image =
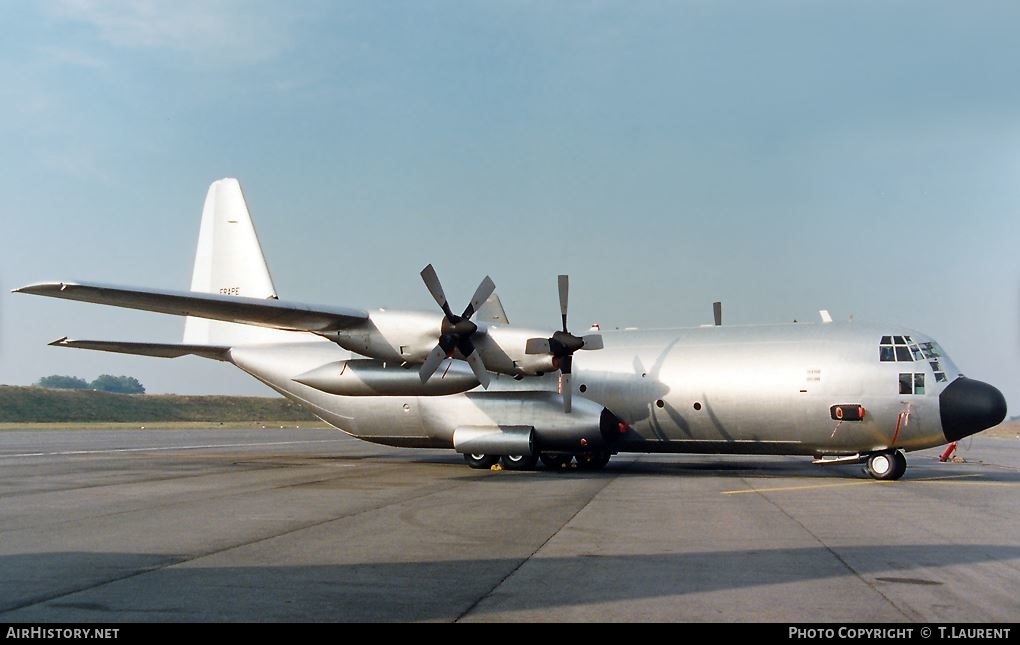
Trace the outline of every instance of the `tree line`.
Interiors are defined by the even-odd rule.
[[[128,376],[115,376],[107,374],[102,374],[90,383],[79,377],[60,375],[50,375],[40,379],[33,386],[48,388],[81,390],[85,389],[124,394],[145,394],[145,388],[136,378]]]

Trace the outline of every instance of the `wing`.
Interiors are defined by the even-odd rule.
[[[147,343],[115,341],[73,340],[65,337],[49,343],[50,346],[85,349],[164,358],[175,358],[187,355],[194,355],[224,361],[229,360],[229,347],[223,346],[176,344]]]
[[[284,330],[323,333],[355,328],[368,319],[368,312],[352,308],[312,306],[273,299],[262,299],[190,292],[134,288],[96,283],[61,283],[32,284],[12,291],[17,292],[183,316],[190,316]]]

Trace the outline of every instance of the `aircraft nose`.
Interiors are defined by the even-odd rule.
[[[1005,418],[1007,408],[1005,398],[999,390],[990,384],[960,376],[944,389],[939,396],[941,422],[944,435],[948,441],[956,441],[998,424]]]

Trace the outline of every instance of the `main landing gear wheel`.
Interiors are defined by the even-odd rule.
[[[475,469],[490,469],[499,459],[499,457],[494,455],[478,454],[464,454],[465,460],[469,467]]]
[[[579,453],[575,457],[579,470],[592,471],[600,470],[607,465],[611,457],[610,451],[595,451],[591,452]]]
[[[540,458],[544,466],[552,470],[560,470],[569,465],[572,458],[572,455],[567,454],[543,453]]]
[[[504,469],[509,470],[533,470],[537,464],[538,456],[510,455],[506,455],[499,458]]]
[[[867,463],[866,472],[876,480],[891,481],[900,479],[906,471],[906,459],[904,454],[898,450],[872,454],[868,459]]]

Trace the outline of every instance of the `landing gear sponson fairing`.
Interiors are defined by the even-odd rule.
[[[560,277],[561,324],[554,333],[511,326],[487,277],[459,315],[452,309],[431,264],[421,276],[443,313],[313,306],[279,301],[237,180],[225,179],[212,183],[204,207],[190,293],[68,282],[33,284],[14,291],[187,316],[182,344],[163,344],[60,339],[52,345],[163,357],[194,355],[230,362],[337,428],[365,441],[404,447],[453,448],[473,467],[488,467],[500,460],[505,468],[561,467],[575,460],[581,469],[599,468],[618,452],[809,455],[819,464],[864,463],[876,479],[899,479],[906,469],[904,452],[939,446],[999,424],[1007,413],[1003,395],[991,385],[964,377],[935,341],[921,332],[896,327],[833,322],[723,327],[717,305],[715,325],[688,329],[603,331],[578,336],[567,330],[567,278]]]

